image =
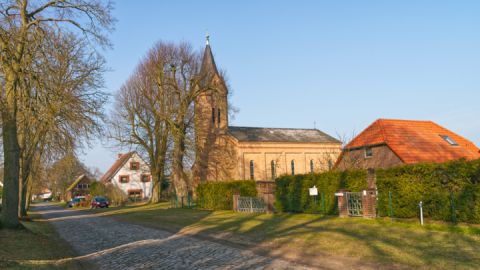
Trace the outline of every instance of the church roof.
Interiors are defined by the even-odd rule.
[[[341,143],[340,141],[325,133],[317,129],[305,129],[283,128],[272,128],[250,127],[246,127],[228,126],[228,132],[239,141],[256,142],[285,142],[308,143]]]

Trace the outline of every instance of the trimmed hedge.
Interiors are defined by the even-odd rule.
[[[480,223],[480,160],[469,161],[463,160],[458,160],[440,164],[419,164],[396,167],[377,171],[377,186],[379,194],[378,203],[378,214],[382,216],[389,216],[389,204],[388,193],[391,192],[393,211],[394,217],[407,218],[418,217],[418,205],[419,201],[423,201],[423,208],[424,216],[430,218],[439,220],[452,221],[456,217],[458,221],[474,223]]]
[[[233,207],[233,195],[236,190],[240,191],[240,196],[254,197],[257,196],[256,184],[255,181],[248,180],[242,181],[214,182],[209,182],[203,183],[198,186],[196,191],[197,195],[198,203],[200,207],[208,209],[221,210],[231,210]]]
[[[334,195],[335,191],[339,189],[348,189],[352,191],[360,191],[367,187],[366,176],[366,171],[360,170],[353,171],[337,172],[333,171],[315,174],[295,175],[294,176],[286,175],[280,177],[276,179],[276,188],[275,195],[276,197],[275,206],[278,211],[285,212],[294,212],[298,213],[303,212],[310,213],[323,211],[321,193],[323,193],[326,213],[330,214],[334,214],[338,212],[337,205],[337,201]],[[316,203],[310,195],[308,189],[316,185],[319,195]]]
[[[385,169],[376,170],[376,183],[378,191],[378,215],[383,216],[390,216],[389,192],[391,196],[391,203],[394,217],[401,218],[413,218],[418,217],[418,202],[423,201],[423,212],[425,217],[439,220],[475,223],[480,223],[480,160],[467,161],[463,159],[440,164],[423,164],[407,165]],[[334,171],[317,174],[311,174],[291,176],[282,176],[276,180],[276,209],[285,212],[322,212],[321,202],[314,203],[308,192],[308,188],[316,185],[320,194],[324,192],[326,214],[336,214],[338,211],[334,194],[337,189],[348,189],[353,192],[360,191],[367,187],[365,170],[338,172]]]

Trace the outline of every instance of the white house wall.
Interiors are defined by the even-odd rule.
[[[114,176],[111,180],[111,183],[121,189],[124,193],[128,195],[129,190],[141,189],[143,194],[143,198],[150,198],[152,193],[152,180],[149,167],[138,154],[135,153],[122,167]],[[130,170],[130,162],[140,162],[140,170]],[[120,183],[120,176],[124,175],[129,175],[129,183]],[[140,176],[144,174],[150,175],[150,182],[142,182]]]

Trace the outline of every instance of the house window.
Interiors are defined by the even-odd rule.
[[[271,171],[272,179],[275,179],[276,177],[276,163],[273,159],[271,162]]]
[[[142,174],[141,177],[141,182],[150,182],[151,178],[150,175]]]
[[[291,160],[291,174],[294,175],[295,175],[295,161],[293,160]]]
[[[447,142],[451,145],[454,146],[458,146],[458,143],[451,138],[447,135],[440,135],[440,137],[441,137]]]
[[[212,123],[215,124],[215,108],[212,108]]]
[[[312,160],[314,159],[310,160],[310,172],[313,173],[314,173],[314,160]]]
[[[253,180],[254,180],[254,161],[252,160],[250,160],[250,179]]]
[[[373,156],[372,148],[370,147],[365,147],[365,158],[369,158]]]
[[[142,190],[140,189],[136,190],[128,190],[128,198],[133,202],[139,201],[142,200]]]
[[[129,181],[129,176],[127,175],[123,175],[119,176],[119,182],[122,183],[128,183]]]
[[[130,162],[130,170],[139,170],[140,164],[139,162]]]

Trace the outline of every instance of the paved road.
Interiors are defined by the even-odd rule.
[[[34,206],[34,211],[39,212],[43,217],[52,223],[62,238],[72,246],[79,256],[78,260],[87,261],[101,269],[309,269],[306,267],[283,260],[258,255],[248,250],[244,250],[214,242],[198,239],[190,236],[175,234],[166,231],[129,224],[107,217],[93,215],[87,211],[70,210],[46,204]]]

